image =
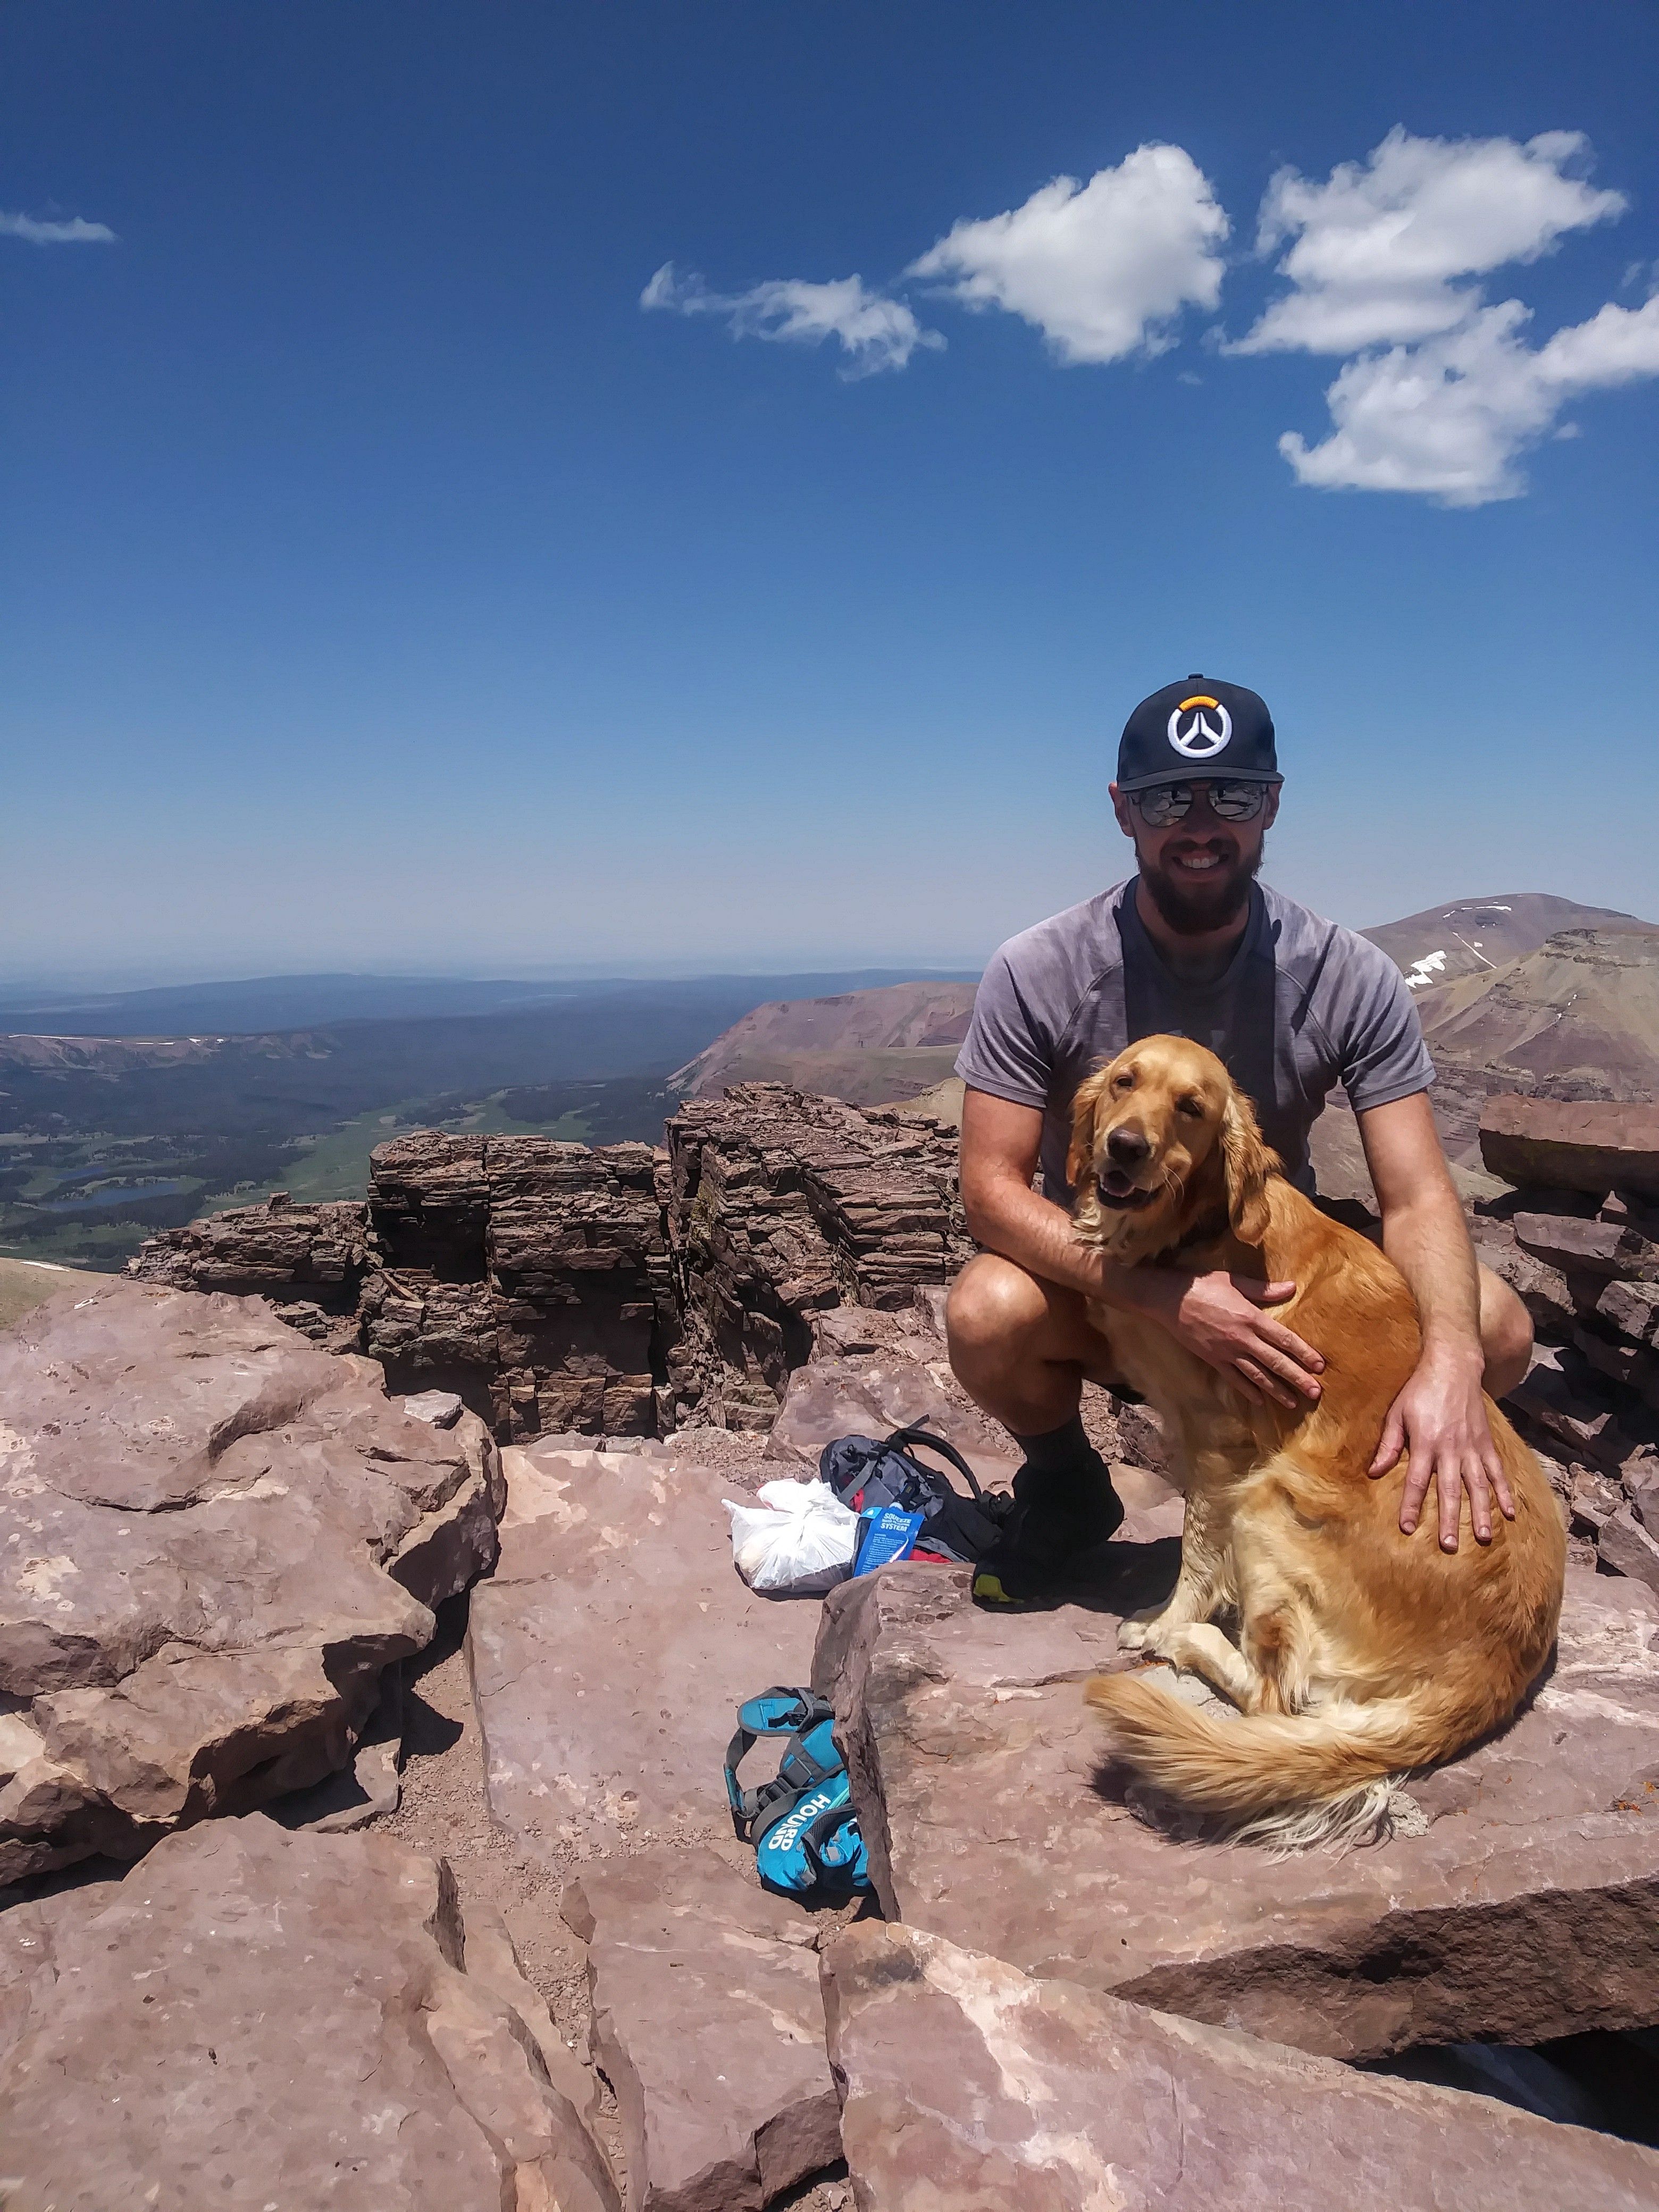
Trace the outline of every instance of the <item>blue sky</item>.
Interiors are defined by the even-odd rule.
[[[724,6],[56,3],[0,15],[0,331],[6,864],[0,884],[0,975],[131,980],[327,966],[462,969],[972,961],[1004,935],[1124,872],[1104,793],[1124,714],[1143,693],[1195,669],[1255,685],[1275,710],[1289,782],[1268,873],[1293,896],[1359,926],[1461,894],[1537,888],[1656,914],[1652,859],[1659,259],[1659,15],[1618,4]]]

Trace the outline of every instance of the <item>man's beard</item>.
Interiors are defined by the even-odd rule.
[[[1254,856],[1222,862],[1200,883],[1175,882],[1164,869],[1152,866],[1138,854],[1140,876],[1163,921],[1177,934],[1193,936],[1206,934],[1224,927],[1237,916],[1248,900],[1250,884],[1261,866],[1263,848],[1259,845]]]

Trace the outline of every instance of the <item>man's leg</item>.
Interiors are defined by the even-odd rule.
[[[950,1362],[958,1380],[975,1402],[1019,1437],[1042,1434],[1059,1427],[1078,1413],[1085,1376],[1097,1380],[1109,1370],[1110,1355],[1106,1339],[1089,1325],[1084,1300],[1079,1294],[1042,1281],[1000,1255],[985,1253],[969,1262],[951,1291],[945,1311]]]
[[[1512,1288],[1483,1265],[1480,1268],[1480,1327],[1486,1363],[1482,1383],[1489,1397],[1501,1399],[1518,1384],[1528,1370],[1534,1343],[1533,1324],[1524,1304]]]
[[[1101,1380],[1109,1356],[1105,1339],[1089,1326],[1082,1297],[1038,1279],[998,1255],[981,1255],[969,1263],[953,1288],[947,1306],[947,1335],[952,1369],[974,1401],[1012,1431],[1025,1460],[1013,1486],[1019,1510],[996,1551],[979,1562],[975,1595],[990,1602],[1015,1602],[1050,1595],[1077,1577],[1079,1560],[1110,1538],[1123,1516],[1108,1469],[1088,1440],[1079,1411],[1085,1376]]]

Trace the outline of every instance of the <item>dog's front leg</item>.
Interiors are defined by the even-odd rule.
[[[1146,1608],[1124,1619],[1116,1632],[1119,1649],[1162,1654],[1164,1640],[1188,1626],[1207,1621],[1233,1595],[1225,1514],[1212,1494],[1194,1486],[1186,1496],[1180,1571],[1174,1590],[1164,1605]]]

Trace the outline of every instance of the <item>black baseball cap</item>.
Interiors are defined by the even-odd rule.
[[[1130,793],[1160,785],[1200,780],[1276,782],[1281,780],[1276,759],[1273,723],[1263,700],[1252,690],[1194,673],[1154,693],[1137,705],[1125,726],[1120,744],[1116,781],[1121,791]]]

